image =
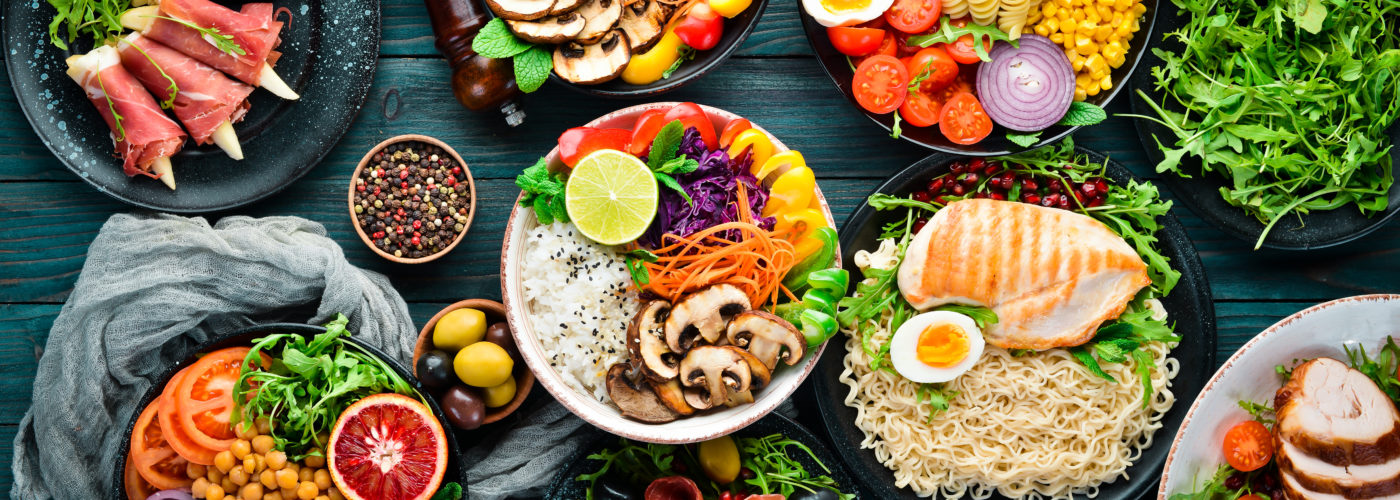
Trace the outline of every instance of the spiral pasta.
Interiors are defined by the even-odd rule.
[[[969,11],[969,0],[945,0],[942,5],[942,13],[955,18],[963,17],[967,15]]]
[[[1027,26],[1029,14],[1039,2],[1035,0],[1001,0],[999,11],[996,22],[999,29],[1007,34],[1013,40],[1017,40]]]
[[[991,26],[996,20],[999,12],[1001,0],[966,0],[968,4],[968,10],[971,15],[972,22],[977,24]]]

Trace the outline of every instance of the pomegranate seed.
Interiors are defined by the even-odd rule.
[[[1104,178],[1099,178],[1095,180],[1096,189],[1101,193],[1106,193],[1108,190],[1108,185]]]
[[[942,196],[937,196],[933,201],[933,203],[936,203],[942,205],[946,205],[947,201],[946,197]]]
[[[1223,485],[1228,489],[1233,490],[1237,490],[1243,487],[1245,483],[1243,475],[1239,473],[1237,473],[1228,477]]]
[[[942,190],[944,184],[944,180],[941,176],[929,182],[927,189],[930,193],[936,193]]]
[[[1058,200],[1058,204],[1059,208],[1066,210],[1071,209],[1071,205],[1067,196],[1063,195],[1059,195]]]
[[[951,169],[952,173],[957,174],[961,174],[967,170],[967,165],[962,162],[956,162],[952,164]]]
[[[998,201],[1004,201],[1008,198],[1004,193],[996,192],[992,192],[990,195],[990,199]]]
[[[968,171],[972,172],[976,172],[981,171],[985,168],[986,164],[984,160],[980,158],[975,158],[970,161]]]
[[[1095,196],[1098,192],[1097,185],[1093,183],[1085,183],[1080,186],[1080,191],[1085,195],[1091,197]]]
[[[1037,204],[1041,201],[1041,197],[1033,193],[1024,193],[1022,196],[1022,202],[1030,204]]]
[[[1062,179],[1057,178],[1050,181],[1047,187],[1051,192],[1058,193],[1062,191],[1064,186]]]
[[[951,187],[951,191],[954,196],[962,196],[965,192],[964,187],[960,184],[955,184]]]
[[[1016,175],[1011,172],[1007,172],[1001,175],[1001,188],[1009,190],[1013,186],[1016,179]]]
[[[1085,205],[1090,208],[1100,206],[1104,204],[1104,199],[1100,198],[1093,198]]]
[[[970,187],[975,186],[979,180],[979,176],[975,173],[969,173],[964,177],[962,181],[963,185]]]
[[[983,199],[988,198],[988,193],[983,192],[979,192],[974,195],[975,200],[976,199]]]
[[[912,229],[916,233],[920,230],[927,224],[928,220],[922,217],[917,219],[913,222]]]
[[[917,201],[924,202],[928,202],[932,198],[928,192],[924,191],[917,191],[913,193],[912,198]]]
[[[1059,195],[1051,194],[1047,195],[1040,200],[1040,205],[1046,207],[1052,207],[1056,205]]]
[[[1030,178],[1027,178],[1022,181],[1022,186],[1023,190],[1028,190],[1032,191],[1037,189],[1038,185],[1034,179]]]
[[[990,164],[985,169],[985,174],[989,177],[995,176],[996,174],[1000,173],[1002,169],[1000,165],[994,164]]]

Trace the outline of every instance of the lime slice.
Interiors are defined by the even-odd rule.
[[[566,210],[574,224],[584,236],[604,245],[619,245],[633,241],[644,233],[656,215],[659,197],[657,181],[648,167],[634,156],[617,150],[599,150],[581,159],[570,174],[566,188]]]

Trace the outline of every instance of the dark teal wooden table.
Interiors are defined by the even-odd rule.
[[[383,41],[374,86],[354,125],[320,167],[273,197],[232,213],[257,216],[296,215],[323,223],[354,264],[389,275],[420,324],[445,305],[464,298],[500,298],[498,267],[505,222],[518,191],[512,177],[550,149],[561,131],[633,102],[597,100],[550,84],[527,98],[525,125],[507,130],[496,116],[472,114],[459,106],[447,86],[448,66],[434,49],[422,0],[384,0]],[[134,210],[94,190],[59,163],[32,132],[10,91],[0,91],[0,444],[0,491],[10,491],[12,444],[17,425],[31,401],[33,376],[52,324],[81,270],[90,241],[109,215]],[[808,158],[839,222],[881,181],[928,153],[920,147],[890,138],[847,103],[818,66],[803,35],[795,0],[774,1],[741,51],[710,74],[662,99],[695,101],[733,111],[761,125]],[[1209,226],[1184,206],[1173,209],[1197,245],[1208,273],[1218,316],[1218,350],[1221,361],[1256,333],[1285,316],[1314,303],[1350,295],[1400,291],[1400,226],[1393,225],[1341,248],[1305,253],[1257,251]],[[368,148],[386,137],[417,132],[442,139],[461,153],[478,181],[479,213],[463,244],[437,262],[412,266],[392,264],[375,256],[357,239],[345,208],[345,191],[351,171]],[[1115,157],[1143,177],[1156,177],[1129,119],[1115,118],[1077,133],[1077,143]],[[1122,96],[1109,113],[1127,113]],[[9,81],[0,73],[0,87],[9,89]]]

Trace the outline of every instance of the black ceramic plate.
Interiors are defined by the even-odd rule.
[[[613,98],[648,98],[677,89],[697,79],[717,66],[738,50],[757,25],[767,5],[768,0],[753,0],[751,6],[734,18],[724,19],[724,29],[720,40],[716,46],[710,50],[697,52],[693,60],[685,62],[671,76],[646,85],[635,85],[625,82],[620,78],[594,85],[581,85],[568,82],[551,72],[550,79],[566,87],[585,94]]]
[[[1316,249],[1339,245],[1355,240],[1378,229],[1400,212],[1400,183],[1393,183],[1388,193],[1389,207],[1386,211],[1368,216],[1363,215],[1352,205],[1329,211],[1315,211],[1302,217],[1288,216],[1276,223],[1261,246],[1275,249],[1296,250]],[[1221,175],[1212,173],[1185,178],[1175,175],[1164,175],[1160,181],[1171,189],[1176,198],[1188,206],[1198,215],[1223,231],[1254,245],[1266,226],[1249,214],[1225,201],[1218,189],[1230,182]],[[1162,161],[1164,156],[1156,145],[1160,136],[1162,144],[1175,144],[1176,136],[1165,126],[1137,117],[1135,125],[1143,146],[1154,165]],[[1153,53],[1143,56],[1143,70],[1133,76],[1132,87],[1152,97],[1155,102],[1161,103],[1161,94],[1155,89],[1155,79],[1149,69],[1161,65],[1162,60]],[[1158,33],[1165,34],[1183,27],[1188,20],[1187,15],[1171,9],[1162,13]],[[1134,114],[1156,117],[1155,113],[1135,92],[1130,100]],[[1156,48],[1177,53],[1183,48],[1179,40],[1154,40]],[[1199,172],[1200,160],[1188,155],[1181,159],[1182,171]],[[1390,142],[1400,145],[1400,125],[1389,128]],[[1392,164],[1400,164],[1400,148],[1391,148]]]
[[[191,141],[172,160],[178,188],[172,192],[159,181],[141,176],[128,179],[115,155],[108,128],[80,88],[65,74],[68,52],[51,45],[47,28],[56,12],[47,2],[4,1],[3,35],[6,67],[19,104],[38,136],[69,169],[103,193],[133,205],[176,213],[210,212],[242,206],[274,194],[311,170],[343,136],[366,98],[376,68],[380,34],[379,0],[269,0],[282,9],[278,19],[291,18],[281,32],[281,58],[274,68],[301,97],[299,101],[284,101],[259,88],[250,96],[252,107],[244,121],[235,125],[246,157],[243,161],[233,161],[214,145],[197,146]],[[85,52],[90,46],[90,38],[72,44]],[[237,9],[241,0],[220,1]]]
[[[1193,400],[1215,368],[1215,315],[1206,276],[1194,247],[1175,216],[1168,214],[1160,219],[1162,228],[1157,235],[1163,252],[1183,275],[1177,286],[1163,302],[1183,342],[1171,353],[1180,363],[1180,372],[1172,382],[1171,390],[1176,396],[1176,403],[1162,420],[1163,427],[1153,436],[1153,444],[1127,471],[1130,479],[1100,485],[1098,499],[1140,499],[1154,491],[1173,438]],[[895,487],[892,472],[877,461],[873,451],[859,446],[865,435],[854,425],[856,410],[843,404],[849,388],[837,379],[843,370],[844,346],[843,342],[833,342],[820,361],[813,377],[817,403],[835,448],[849,451],[843,455],[852,473],[865,489],[881,499],[918,499],[911,490]],[[900,211],[879,212],[862,203],[842,227],[840,242],[846,267],[852,274],[852,288],[860,275],[853,262],[856,251],[875,249],[883,225],[900,217]],[[874,191],[880,193],[904,195],[925,184],[934,177],[948,172],[950,163],[959,156],[935,153],[905,169]],[[1134,177],[1127,169],[1110,160],[1107,175],[1112,183],[1121,184]],[[1101,163],[1105,157],[1091,151],[1079,149],[1095,163]]]
[[[1031,149],[1057,142],[1081,127],[1053,126],[1042,131],[1039,140],[1026,149],[1006,139],[1009,129],[996,125],[988,137],[976,144],[962,145],[951,142],[935,126],[919,128],[902,121],[900,137],[910,142],[942,152],[974,156],[993,156]],[[825,72],[852,106],[887,131],[892,130],[894,122],[893,113],[875,114],[861,108],[855,99],[851,89],[854,73],[846,56],[837,51],[829,41],[825,28],[804,12],[799,13],[807,39]],[[1146,50],[1143,42],[1150,39],[1154,31],[1158,0],[1141,0],[1147,9],[1140,23],[1140,29],[1135,35],[1127,50],[1125,64],[1111,72],[1114,88],[1089,98],[1088,102],[1104,107],[1124,88],[1120,83],[1128,81]]]
[[[165,385],[174,374],[197,360],[197,355],[228,347],[251,346],[254,339],[271,334],[286,333],[298,334],[309,338],[326,331],[323,327],[303,324],[287,323],[271,323],[244,328],[224,335],[216,336],[193,350],[188,358],[167,368],[154,382],[152,386],[139,401],[138,408],[144,408],[160,395]],[[466,465],[461,457],[460,447],[453,433],[454,429],[448,422],[434,397],[425,397],[430,409],[442,426],[448,439],[448,465],[443,483],[456,482],[463,486],[463,498],[467,498]],[[427,394],[427,390],[413,375],[412,371],[373,346],[362,344],[350,337],[344,340],[383,360],[421,394]],[[114,466],[112,499],[127,499],[124,489],[125,459]],[[139,410],[124,426],[121,450],[129,449],[132,429],[139,414]]]
[[[578,500],[586,497],[586,483],[574,480],[580,475],[595,472],[601,462],[587,459],[588,455],[599,452],[606,448],[617,448],[619,438],[589,426],[585,444],[567,462],[567,466],[554,477],[544,498],[550,500]],[[848,474],[837,457],[831,453],[818,437],[794,421],[776,413],[771,413],[752,425],[733,433],[734,437],[761,437],[779,433],[810,448],[821,462],[830,469],[828,475],[844,487],[853,484]],[[822,468],[803,452],[790,456],[800,462],[808,472],[822,473]],[[638,499],[646,485],[637,485]],[[849,488],[842,492],[852,492]]]

